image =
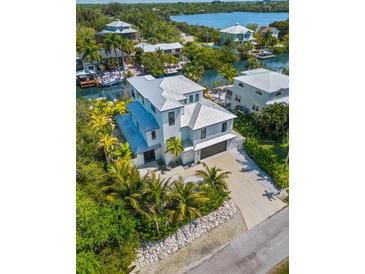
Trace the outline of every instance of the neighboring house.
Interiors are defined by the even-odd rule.
[[[96,33],[96,39],[97,43],[101,43],[103,39],[104,36],[111,33],[116,33],[128,39],[132,40],[136,40],[137,38],[137,30],[131,28],[132,25],[128,23],[121,21],[118,18],[117,20],[110,23],[106,25],[105,29],[101,31]]]
[[[272,36],[273,37],[278,38],[279,34],[280,31],[277,28],[273,27],[261,26],[257,31],[257,33],[262,34],[266,32],[270,32]]]
[[[159,50],[160,50],[165,54],[169,54],[179,57],[182,51],[182,45],[178,42],[174,42],[176,43],[162,43],[154,45],[153,45],[146,43],[141,43],[136,45],[135,47],[141,48],[145,51],[143,52],[155,52]]]
[[[230,106],[232,110],[239,106],[251,112],[257,112],[268,105],[276,103],[284,103],[289,104],[289,77],[283,74],[265,69],[261,68],[257,69],[241,72],[242,76],[234,77],[234,86],[226,90],[226,104]]]
[[[128,142],[134,155],[133,161],[137,167],[152,161],[162,159],[168,164],[177,159],[170,153],[165,153],[167,140],[171,138],[181,138],[185,151],[179,156],[184,165],[195,162],[217,153],[240,146],[242,142],[242,137],[232,131],[234,114],[203,97],[204,87],[192,81],[181,75],[156,79],[151,74],[127,79],[130,92],[133,98],[133,102],[127,105],[129,113],[115,117],[117,123]]]
[[[234,24],[236,25],[220,30],[220,42],[222,46],[226,41],[230,39],[234,42],[242,43],[246,41],[252,41],[253,37],[252,36],[254,32],[251,30],[247,28],[242,26],[238,23]]]
[[[99,53],[103,61],[104,62],[105,62],[110,58],[115,58],[117,57],[121,68],[123,65],[123,59],[122,57],[126,58],[127,56],[127,54],[125,53],[121,53],[123,52],[118,49],[114,49],[116,50],[114,51],[113,47],[110,52],[107,53],[104,48],[101,48],[99,51]],[[78,58],[82,60],[82,58],[84,54],[83,53],[79,53],[81,54],[78,54]]]

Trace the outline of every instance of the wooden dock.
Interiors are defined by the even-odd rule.
[[[97,79],[89,79],[85,80],[80,80],[80,87],[82,88],[86,88],[96,86],[98,85]]]

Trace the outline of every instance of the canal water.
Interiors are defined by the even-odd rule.
[[[98,87],[86,88],[82,89],[79,87],[76,88],[76,95],[89,99],[103,97],[107,98],[108,100],[112,100],[119,97],[123,95],[124,84],[120,84],[109,87]],[[283,53],[285,54],[280,54],[275,57],[271,59],[263,60],[259,61],[266,67],[273,70],[277,70],[283,67],[289,68],[289,57],[288,53]],[[199,84],[206,85],[210,88],[214,88],[214,81],[222,81],[222,85],[224,82],[224,80],[217,70],[213,69],[211,70],[206,70],[203,77],[199,82]],[[245,70],[246,60],[240,60],[233,63],[233,66],[240,72]]]
[[[284,54],[279,54],[275,57],[271,59],[264,60],[260,60],[261,63],[267,68],[275,71],[284,67],[287,68],[289,67],[289,54],[287,53],[282,53]],[[217,81],[224,81],[224,78],[220,75],[218,71],[214,69],[210,70],[206,70],[203,77],[199,82],[201,84],[205,84],[212,88],[214,87],[214,82]],[[246,60],[240,60],[233,63],[234,67],[240,72],[245,70]]]
[[[244,26],[250,23],[255,23],[259,25],[267,25],[275,21],[279,21],[288,19],[288,13],[283,12],[277,13],[264,13],[242,12],[234,12],[230,13],[199,14],[171,16],[170,19],[178,22],[186,22],[189,24],[203,25],[216,28],[224,28],[233,25],[237,22]],[[79,87],[76,88],[76,96],[80,96],[88,99],[102,97],[112,100],[123,95],[124,84],[122,83],[111,87],[107,87],[99,88],[101,87],[86,88],[82,89]],[[283,67],[289,68],[289,57],[288,53],[277,55],[275,58],[259,61],[266,67],[273,70],[277,70]],[[217,70],[206,70],[202,80],[198,83],[207,85],[212,89],[215,81],[224,81],[223,77],[219,74]],[[232,65],[240,72],[246,69],[245,68],[246,60],[239,60]]]

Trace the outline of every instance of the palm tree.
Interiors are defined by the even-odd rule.
[[[144,210],[147,214],[148,218],[153,220],[155,224],[158,235],[160,233],[159,225],[160,221],[160,216],[164,210],[168,207],[169,203],[169,196],[170,188],[169,183],[170,179],[162,179],[153,172],[151,175],[145,178],[145,186],[143,190],[143,195],[144,199],[143,206]]]
[[[175,157],[178,157],[184,150],[184,146],[183,148],[182,142],[180,138],[171,138],[167,140],[166,144],[166,148],[165,153],[171,152]]]
[[[111,153],[113,147],[117,142],[117,138],[114,137],[110,135],[106,134],[107,135],[104,135],[100,138],[98,146],[103,151],[105,160],[105,164],[107,164],[109,161],[109,156]]]
[[[96,112],[91,114],[90,119],[90,120],[89,124],[91,128],[96,130],[99,131],[103,131],[108,123],[108,117],[100,113],[97,113],[97,110]]]
[[[202,178],[205,185],[209,186],[210,187],[215,190],[226,191],[228,190],[228,186],[226,182],[226,179],[228,179],[228,175],[232,173],[228,171],[224,172],[220,172],[223,170],[214,166],[210,168],[203,162],[203,167],[204,166],[205,170],[199,170],[195,171],[195,175]]]
[[[172,209],[170,209],[168,214],[171,222],[173,220],[181,221],[186,220],[191,220],[197,217],[200,217],[201,215],[198,209],[199,205],[209,200],[209,198],[205,197],[203,192],[199,191],[196,184],[192,182],[184,183],[181,178],[179,180],[175,181],[173,187],[171,196],[172,202]]]
[[[219,70],[219,73],[223,76],[226,81],[227,84],[231,84],[233,82],[233,78],[238,75],[238,71],[234,68],[232,64],[223,64]]]
[[[128,161],[131,159],[132,153],[130,149],[129,145],[126,141],[126,143],[119,143],[118,146],[113,149],[112,154],[114,158],[121,159]]]
[[[100,47],[92,40],[87,40],[82,44],[81,49],[82,54],[83,52],[82,61],[86,61],[95,62],[93,61],[100,62],[102,59],[99,51],[100,49]]]
[[[126,106],[126,102],[122,100],[115,103],[114,102],[114,106],[112,110],[112,115],[114,116],[127,113],[128,111]]]
[[[259,68],[261,67],[261,63],[256,58],[252,56],[250,56],[247,60],[246,62],[245,69],[248,70]]]
[[[122,51],[123,43],[124,43],[123,38],[119,35],[115,33],[107,34],[103,41],[105,50],[107,54],[110,54],[111,50],[113,49],[115,56],[117,60],[118,67],[118,71],[120,72],[120,68],[119,59],[118,59],[116,50],[118,49],[120,50],[122,54],[123,70],[125,69],[124,59],[123,54],[123,49]]]
[[[129,161],[118,159],[114,164],[110,166],[110,173],[114,179],[114,183],[108,186],[103,187],[102,190],[106,193],[106,197],[108,201],[113,201],[119,198],[123,199],[130,208],[136,213],[146,214],[141,208],[140,202],[142,198],[143,180],[145,179],[140,177],[138,169],[134,166],[131,166]]]
[[[196,82],[202,79],[203,77],[204,72],[204,68],[203,66],[195,65],[189,65],[187,66],[186,66],[183,72],[184,76],[185,76],[190,79]]]
[[[242,58],[247,58],[251,53],[251,52],[254,48],[253,44],[251,42],[245,41],[239,48],[238,46],[238,50],[240,54],[241,59]]]

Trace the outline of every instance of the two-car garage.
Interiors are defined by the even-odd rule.
[[[201,149],[201,152],[200,159],[203,159],[215,154],[225,151],[227,146],[227,141],[223,141],[223,142],[218,143]]]

